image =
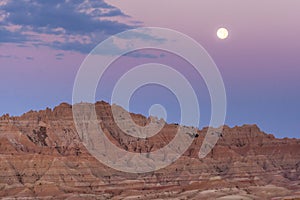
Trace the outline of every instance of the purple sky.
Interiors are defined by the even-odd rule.
[[[300,28],[299,15],[300,0],[268,0],[264,1],[252,0],[243,1],[235,0],[222,1],[176,0],[162,0],[158,1],[148,0],[110,0],[106,1],[98,0],[67,1],[3,0],[0,4],[0,95],[1,101],[0,114],[19,115],[32,109],[36,110],[52,107],[62,102],[71,102],[73,84],[77,71],[86,55],[100,42],[111,35],[136,27],[147,26],[155,26],[174,29],[188,35],[203,45],[214,60],[222,74],[226,88],[228,101],[228,109],[226,121],[230,126],[239,125],[247,123],[259,125],[263,131],[273,133],[279,137],[300,137],[300,94],[299,90],[300,82]],[[176,99],[163,88],[158,89],[153,86],[139,90],[133,97],[131,107],[132,111],[147,114],[150,104],[160,102],[165,105],[169,113],[168,122],[178,121],[178,114]],[[189,65],[179,61],[175,62],[167,56],[159,59],[147,58],[133,58],[128,63],[117,62],[107,74],[107,84],[98,88],[106,91],[97,95],[99,99],[109,100],[109,91],[122,70],[121,66],[141,63],[157,61],[165,63],[178,68]],[[182,68],[182,73],[192,80],[195,89],[202,98],[200,102],[203,126],[207,125],[209,117],[209,101],[201,77],[194,76],[193,72]],[[216,29],[222,26],[226,27],[229,31],[229,38],[225,40],[219,40],[216,36]],[[149,97],[148,91],[157,91],[156,95]]]

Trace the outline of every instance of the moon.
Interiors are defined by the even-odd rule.
[[[222,40],[226,39],[227,38],[229,34],[227,29],[225,28],[219,28],[217,31],[217,37]]]

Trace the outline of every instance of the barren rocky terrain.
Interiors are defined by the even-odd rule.
[[[207,128],[199,130],[190,147],[178,160],[166,168],[150,173],[131,174],[117,171],[106,166],[90,155],[80,140],[74,125],[71,105],[63,103],[53,109],[48,109],[40,111],[30,111],[18,117],[11,117],[7,115],[0,117],[0,196],[4,199],[20,198],[33,199],[300,199],[300,139],[276,139],[273,135],[264,133],[255,125],[246,125],[232,128],[225,126],[217,144],[209,154],[203,159],[198,159],[198,153],[206,133]],[[178,127],[178,124],[167,124],[160,133],[150,138],[142,139],[137,139],[122,132],[114,122],[111,111],[111,106],[104,102],[97,102],[95,106],[100,125],[113,143],[125,150],[137,153],[155,151],[168,143],[174,136]],[[142,126],[149,122],[149,118],[136,114],[131,114],[136,123]]]

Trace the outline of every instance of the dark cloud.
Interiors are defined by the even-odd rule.
[[[94,42],[86,44],[83,44],[79,42],[60,42],[56,41],[50,44],[45,44],[45,45],[53,48],[59,50],[63,50],[70,51],[68,50],[75,51],[76,51],[84,53],[89,53],[98,43],[98,42]],[[98,41],[100,42],[102,41]]]
[[[31,37],[28,36],[28,32],[48,34],[56,35],[65,39],[67,42],[62,42],[58,40],[52,43],[41,41],[35,41],[35,45],[43,45],[50,46],[57,49],[78,51],[86,53],[88,52],[102,40],[111,35],[134,27],[130,25],[118,22],[113,20],[108,20],[112,17],[128,17],[121,10],[106,3],[102,0],[20,0],[10,0],[7,4],[0,6],[1,12],[6,14],[4,20],[0,23],[3,27],[7,26],[16,25],[21,26],[20,30],[15,32],[4,29],[0,29],[0,42],[5,43],[13,42],[14,43],[31,42],[35,36]],[[69,41],[69,36],[73,36],[79,38],[84,36],[89,38],[89,43],[77,41]]]
[[[57,53],[59,54],[55,54],[56,60],[62,60],[64,57],[64,53]]]
[[[26,3],[25,4],[26,0],[13,0],[6,5],[1,8],[9,14],[6,20],[9,23],[24,26],[31,26],[35,30],[42,28],[54,29],[57,28],[63,28],[68,33],[74,34],[75,33],[83,34],[88,32],[101,31],[108,34],[115,33],[130,27],[128,25],[119,23],[114,21],[102,20],[98,20],[94,18],[95,15],[92,16],[77,10],[80,5],[70,1],[70,3],[60,3],[64,1],[56,1],[52,2],[48,1],[41,1],[44,3],[40,3],[40,1],[30,1],[33,3]],[[122,12],[118,9],[114,9],[110,12],[102,14],[99,10],[98,17],[105,16],[123,16]]]
[[[14,59],[18,59],[18,57],[14,55],[1,55],[0,53],[0,58],[5,58]]]
[[[3,43],[21,43],[27,40],[28,39],[27,36],[20,34],[22,33],[16,32],[12,32],[5,29],[1,27],[0,28],[0,44]]]
[[[27,59],[25,60],[34,60],[34,58],[30,56],[25,58]]]
[[[58,57],[63,57],[64,55],[64,53],[59,53],[54,56]]]
[[[164,53],[162,53],[158,54],[153,52],[154,53],[150,53],[134,52],[130,52],[130,53],[123,55],[125,56],[137,58],[144,58],[153,59],[162,58],[166,56]]]
[[[147,58],[152,59],[159,58],[159,56],[154,54],[146,53],[132,53],[125,56],[128,56],[138,58]]]
[[[105,13],[100,14],[103,16],[111,17],[115,16],[119,16],[128,17],[128,15],[126,15],[122,12],[120,11],[122,10],[117,9],[113,9]]]

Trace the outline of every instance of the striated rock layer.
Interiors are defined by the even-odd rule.
[[[173,199],[296,199],[300,199],[300,139],[277,139],[272,135],[264,133],[255,125],[247,125],[232,128],[225,126],[216,146],[204,159],[199,159],[198,154],[207,129],[199,130],[188,150],[177,161],[166,168],[154,172],[141,174],[130,174],[114,170],[101,163],[91,156],[82,143],[78,135],[74,125],[71,106],[63,103],[53,109],[47,109],[39,112],[31,111],[19,117],[11,117],[7,115],[0,117],[0,197],[12,198],[17,197],[26,198],[55,199],[160,199],[168,198]],[[156,135],[150,138],[138,139],[123,133],[114,122],[110,105],[104,102],[97,102],[95,105],[99,124],[113,143],[127,151],[138,153],[155,151],[169,143],[174,137],[178,128],[177,124],[168,124]],[[131,114],[136,123],[143,126],[149,123],[150,119],[141,115]]]

